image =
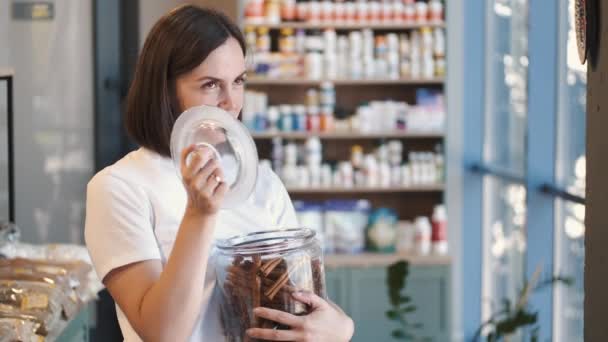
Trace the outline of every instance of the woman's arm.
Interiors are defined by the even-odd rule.
[[[201,150],[196,152],[188,166],[185,161],[188,154],[196,148],[192,146],[182,152],[182,166],[181,171],[188,195],[188,205],[177,234],[172,251],[164,268],[158,260],[143,261],[124,266],[112,271],[104,278],[104,282],[110,293],[126,316],[133,328],[144,341],[186,341],[190,336],[199,316],[203,295],[205,277],[217,211],[227,189],[226,183],[217,181],[223,177],[217,163],[209,150]]]

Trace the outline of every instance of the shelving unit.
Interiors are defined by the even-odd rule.
[[[381,139],[441,139],[445,136],[440,133],[419,133],[399,132],[378,133],[339,132],[324,133],[320,132],[274,132],[252,133],[253,138],[258,140],[271,139],[275,137],[279,137],[290,140],[303,140],[315,136],[323,140],[338,140]]]
[[[332,194],[341,193],[356,194],[379,193],[406,193],[435,192],[442,192],[445,188],[441,185],[418,185],[420,186],[397,187],[365,187],[343,188],[327,187],[329,188],[287,188],[288,192],[292,194]]]
[[[333,82],[336,90],[336,104],[346,113],[354,113],[361,103],[387,99],[415,103],[417,88],[443,89],[445,78],[441,77],[418,79],[410,78],[388,79],[384,78],[360,79],[342,79],[271,78],[262,76],[250,75],[247,81],[247,89],[268,93],[269,105],[306,103],[306,89],[319,86],[325,81]],[[415,132],[401,131],[365,133],[350,131],[324,132],[252,132],[261,159],[270,159],[272,138],[278,137],[288,141],[302,141],[310,137],[317,136],[323,141],[323,160],[334,161],[349,159],[351,145],[359,144],[367,154],[381,141],[396,139],[403,142],[405,151],[431,151],[437,143],[443,142],[444,134],[440,132]],[[418,216],[431,216],[434,205],[441,203],[443,199],[444,185],[425,186],[354,188],[288,188],[289,195],[295,200],[321,201],[330,198],[353,199],[365,198],[369,200],[373,207],[390,207],[398,212],[400,219],[413,219]],[[410,22],[367,22],[363,23],[343,22],[283,22],[279,23],[253,22],[242,19],[239,25],[243,28],[269,28],[274,51],[280,30],[285,28],[311,30],[334,29],[341,35],[353,30],[371,29],[380,34],[393,33],[406,33],[423,28],[445,28],[447,24],[443,21],[418,23]]]
[[[302,29],[317,29],[332,28],[336,30],[357,30],[362,29],[385,30],[408,30],[419,29],[424,27],[437,28],[445,28],[445,22],[441,21],[437,22],[411,23],[395,22],[377,22],[357,23],[341,22],[337,23],[331,22],[296,22],[272,23],[262,23],[250,22],[244,21],[244,27],[265,27],[276,30],[285,28]]]
[[[436,341],[444,341],[450,338],[450,320],[449,299],[451,257],[434,255],[365,253],[361,254],[325,254],[324,259],[327,295],[351,316],[357,327],[353,342],[366,341],[390,341],[394,323],[386,318],[385,312],[390,306],[386,282],[386,267],[397,261],[407,261],[411,265],[407,288],[407,293],[421,310],[413,314],[413,320],[424,325],[419,334]],[[342,113],[354,113],[359,105],[373,101],[390,99],[395,101],[416,102],[416,90],[420,88],[439,90],[444,88],[445,78],[417,79],[332,79],[272,78],[249,75],[247,89],[268,93],[268,105],[293,104],[305,104],[307,88],[318,88],[324,80],[334,83],[336,105]],[[301,143],[313,135],[321,139],[323,147],[323,159],[330,162],[349,159],[351,145],[359,144],[367,154],[382,141],[397,139],[403,143],[405,155],[410,151],[429,151],[444,140],[444,132],[416,132],[400,131],[365,133],[352,131],[316,132],[276,132],[252,132],[260,157],[270,159],[272,151],[272,139],[278,137],[284,140]],[[441,184],[418,186],[335,188],[287,188],[292,199],[317,202],[329,199],[368,199],[374,207],[386,207],[394,209],[401,219],[411,220],[418,216],[431,216],[433,207],[443,201],[445,186]],[[284,28],[300,29],[314,31],[330,28],[336,30],[341,35],[353,30],[371,29],[379,34],[394,33],[407,33],[424,27],[435,28],[446,28],[446,22],[409,23],[385,22],[348,23],[342,22],[312,22],[252,23],[241,19],[240,26],[244,28],[269,28],[272,41],[272,51],[277,49],[276,40]],[[235,16],[243,19],[243,12]],[[369,296],[370,292],[379,295]]]
[[[320,80],[310,79],[289,78],[289,79],[257,77],[249,77],[246,84],[251,86],[260,85],[296,85],[317,86],[325,81],[329,81],[338,86],[360,86],[383,85],[406,85],[429,86],[439,86],[443,84],[445,79],[441,78],[425,79],[318,79]]]

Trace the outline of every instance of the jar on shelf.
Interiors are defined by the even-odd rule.
[[[257,44],[257,52],[264,53],[270,52],[271,46],[271,41],[269,33],[269,29],[266,27],[261,27],[258,29]]]
[[[294,35],[294,30],[291,28],[281,28],[281,34],[279,40],[279,51],[285,54],[290,54],[296,52],[296,39]]]
[[[296,19],[296,0],[282,0],[281,3],[281,19],[284,21],[292,21]]]
[[[242,341],[249,340],[245,332],[250,328],[283,329],[289,328],[274,322],[253,315],[253,308],[264,307],[282,311],[295,315],[306,315],[311,310],[307,305],[293,299],[292,292],[303,291],[313,292],[322,298],[326,298],[324,267],[322,249],[314,231],[306,228],[291,229],[257,232],[218,241],[216,245],[216,273],[221,295],[220,307],[226,335],[229,341]]]
[[[281,8],[279,0],[266,0],[265,3],[265,20],[269,23],[276,24],[281,22]]]

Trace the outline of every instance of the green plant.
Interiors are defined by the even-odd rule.
[[[406,284],[409,271],[409,263],[405,261],[399,261],[389,266],[387,272],[387,278],[388,292],[391,305],[391,309],[387,310],[385,314],[389,319],[398,323],[400,327],[392,331],[392,338],[409,341],[428,341],[428,338],[418,338],[411,331],[422,328],[422,323],[411,323],[410,317],[417,309],[409,296],[403,294]]]
[[[510,299],[503,298],[501,309],[493,313],[488,320],[482,323],[472,340],[477,341],[481,339],[482,333],[486,333],[486,342],[495,342],[504,340],[510,335],[514,334],[520,329],[529,328],[529,342],[537,342],[540,328],[537,324],[538,316],[538,312],[528,305],[528,300],[531,293],[542,289],[549,286],[553,286],[557,283],[562,283],[569,286],[573,283],[573,279],[561,276],[553,276],[538,282],[542,268],[538,267],[532,276],[530,280],[525,280],[524,285],[518,296],[516,304],[514,306]]]

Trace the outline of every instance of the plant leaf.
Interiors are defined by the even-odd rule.
[[[409,313],[413,312],[417,310],[417,307],[414,305],[410,305],[405,307],[404,307],[400,309],[399,308],[399,312],[404,313]]]
[[[389,295],[390,301],[393,306],[398,306],[400,299],[400,294],[403,289],[405,285],[406,278],[409,272],[409,264],[405,261],[400,261],[392,264],[388,267],[387,278],[387,282],[389,290]]]
[[[405,333],[401,330],[393,330],[392,333],[392,337],[396,338],[397,339],[404,339],[405,337]]]
[[[388,318],[392,320],[398,320],[399,318],[399,313],[395,310],[391,310],[393,309],[386,311],[386,313],[385,313]]]

